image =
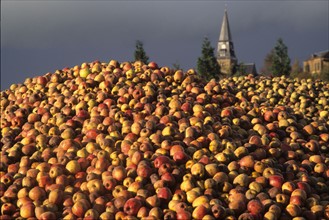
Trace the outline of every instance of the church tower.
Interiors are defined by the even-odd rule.
[[[217,60],[221,68],[221,72],[225,74],[232,74],[233,71],[237,64],[237,57],[236,59],[233,43],[229,25],[228,18],[227,10],[225,10],[225,11],[222,23],[221,30],[217,47]]]

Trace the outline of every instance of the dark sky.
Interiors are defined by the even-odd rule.
[[[215,49],[226,4],[235,49],[239,62],[255,62],[258,70],[262,67],[264,58],[274,46],[279,37],[283,38],[284,43],[288,46],[288,52],[291,60],[298,59],[302,61],[309,57],[311,53],[329,49],[329,0],[319,1],[213,1],[149,1],[65,1],[61,0],[51,1],[27,1],[1,0],[1,90],[6,89],[13,83],[22,83],[25,78],[40,75],[60,69],[98,60],[105,62],[115,59],[121,62],[133,60],[133,56],[136,40],[141,40],[144,44],[144,48],[151,61],[155,61],[161,66],[171,66],[178,62],[183,69],[195,68],[197,59],[200,55],[203,38],[207,35]]]

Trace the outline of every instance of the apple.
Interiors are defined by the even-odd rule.
[[[284,206],[286,206],[289,202],[289,196],[285,194],[280,193],[275,196],[276,202]]]
[[[268,110],[263,113],[264,120],[268,122],[272,122],[277,118],[277,114],[270,110]]]
[[[99,218],[99,214],[96,210],[92,209],[88,209],[90,210],[87,210],[84,216],[84,219],[88,220],[92,220],[97,219]]]
[[[263,204],[257,199],[253,199],[249,201],[247,205],[247,208],[250,213],[254,215],[262,214],[264,210]]]
[[[44,189],[38,186],[36,186],[32,188],[29,192],[29,198],[33,200],[34,201],[43,201],[46,197],[46,193]]]
[[[172,193],[170,189],[167,187],[160,187],[159,189],[158,187],[156,194],[157,192],[157,197],[158,197],[161,203],[162,205],[162,203],[166,203],[169,202],[172,197]]]
[[[165,173],[169,172],[170,174],[173,170],[172,165],[168,163],[165,163],[163,164],[159,167],[158,172],[159,176],[161,176]]]
[[[10,203],[3,203],[1,207],[1,214],[4,215],[10,215],[14,214],[14,213],[16,210],[16,206],[14,204]]]
[[[155,168],[161,168],[159,167],[163,164],[167,164],[166,163],[170,164],[171,162],[170,158],[166,156],[161,155],[157,157],[156,158],[153,163]]]
[[[144,164],[140,162],[138,166],[137,167],[137,174],[139,177],[146,178],[151,177],[149,176],[153,173],[153,169],[147,164]]]
[[[183,209],[182,209],[177,212],[176,213],[176,220],[191,220],[192,218],[192,217],[191,213]]]
[[[85,199],[81,199],[79,200],[74,202],[74,205],[72,207],[72,212],[75,216],[80,217],[84,217],[84,216],[86,212],[90,207],[90,206],[89,202]]]
[[[75,174],[81,171],[81,167],[77,160],[72,160],[68,162],[65,167],[67,171],[73,174]]]
[[[201,219],[206,215],[209,213],[209,209],[208,209],[203,205],[199,205],[201,206],[198,206],[193,210],[192,214],[192,218],[195,219]]]
[[[38,219],[43,220],[56,219],[57,217],[55,213],[51,211],[47,211],[43,213],[42,213]]]
[[[255,163],[255,161],[254,157],[250,155],[245,155],[247,156],[242,157],[239,162],[240,166],[248,168],[253,168]]]
[[[146,218],[148,216],[150,209],[144,206],[140,208],[137,214],[137,218]]]
[[[303,207],[305,202],[301,196],[295,195],[296,196],[291,196],[290,199],[289,204],[294,204],[300,206],[298,207]]]
[[[112,176],[115,180],[119,182],[123,181],[126,177],[127,173],[126,175],[126,169],[122,166],[117,166],[113,169],[112,174]]]
[[[295,189],[291,194],[291,196],[301,196],[304,201],[306,201],[307,197],[307,194],[304,190],[300,189]]]
[[[91,72],[88,66],[85,67],[80,69],[79,72],[80,77],[85,78],[91,73]]]
[[[151,208],[149,212],[149,216],[152,216],[156,218],[154,219],[162,219],[163,217],[163,212],[161,208],[157,207],[152,207],[154,208]]]
[[[233,210],[234,212],[235,213],[239,215],[240,214],[245,210],[246,210],[247,206],[246,208],[246,203],[243,201],[239,201],[235,200],[231,202],[228,205],[229,209]]]
[[[186,163],[189,159],[189,157],[183,150],[181,151],[177,151],[175,154],[174,152],[173,159],[177,164],[182,164]]]
[[[267,220],[273,220],[277,219],[277,215],[274,213],[270,211],[266,212],[264,215],[264,219]]]
[[[306,182],[300,181],[298,182],[297,183],[297,188],[298,188],[305,191],[307,195],[310,195],[311,193],[311,188],[309,184]]]
[[[156,196],[158,195],[153,195],[146,198],[146,203],[150,208],[153,207],[159,207],[160,205],[160,201],[158,197]]]
[[[174,187],[176,183],[176,181],[174,175],[168,172],[165,172],[165,173],[161,175],[161,180],[162,180],[170,187]]]
[[[51,191],[50,191],[48,196],[48,200],[49,202],[57,205],[61,204],[64,198],[64,194],[63,190],[59,189],[55,189]]]
[[[283,193],[290,195],[296,188],[296,184],[295,183],[291,181],[288,181],[283,183],[281,188]]]
[[[34,213],[35,207],[35,205],[33,203],[29,202],[28,203],[24,203],[20,208],[20,216],[24,218],[30,218],[35,216],[35,211]]]
[[[137,215],[137,214],[139,210],[142,206],[142,204],[140,200],[135,198],[132,198],[128,199],[125,203],[123,208],[125,213],[127,213],[129,215]]]
[[[291,217],[295,217],[299,216],[302,212],[302,210],[299,205],[293,204],[292,205],[291,203],[287,205],[285,209],[286,213]]]
[[[272,175],[268,177],[269,181],[269,184],[274,187],[281,188],[282,188],[282,184],[284,183],[284,180],[282,176],[278,175]]]
[[[149,62],[147,65],[150,69],[155,70],[159,68],[157,63],[153,61]]]

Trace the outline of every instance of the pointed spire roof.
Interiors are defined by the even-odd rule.
[[[227,11],[225,8],[225,11],[222,23],[221,30],[220,34],[219,41],[232,41],[232,39],[229,25]]]

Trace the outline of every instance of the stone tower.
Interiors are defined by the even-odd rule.
[[[233,43],[228,20],[227,10],[225,10],[225,11],[222,23],[221,30],[217,47],[217,60],[221,68],[221,72],[225,74],[232,74],[233,71],[237,64],[237,57],[236,59]]]

